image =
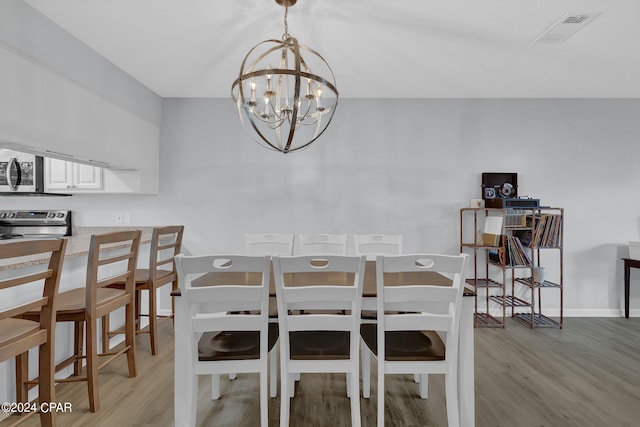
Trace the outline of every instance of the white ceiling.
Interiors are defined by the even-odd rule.
[[[300,0],[289,11],[289,32],[301,42],[322,54],[333,69],[341,98],[566,98],[583,97],[640,98],[640,0]],[[31,5],[146,86],[163,97],[229,97],[231,84],[238,74],[241,61],[252,46],[263,40],[282,37],[284,9],[270,0],[25,0]],[[562,44],[533,44],[532,40],[566,13],[577,14],[602,12],[599,17]]]

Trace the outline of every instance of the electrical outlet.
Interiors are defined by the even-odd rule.
[[[132,222],[132,216],[131,212],[125,212],[124,215],[124,223],[127,224],[131,224]]]
[[[118,224],[122,224],[123,222],[123,214],[121,213],[116,213],[115,220],[116,223]]]

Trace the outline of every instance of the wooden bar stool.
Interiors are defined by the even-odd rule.
[[[157,336],[158,318],[163,317],[167,320],[173,317],[174,310],[172,301],[172,314],[168,316],[157,316],[157,290],[164,285],[171,284],[174,291],[178,288],[177,279],[174,262],[174,257],[180,253],[184,226],[164,226],[154,228],[151,241],[149,263],[149,269],[136,269],[135,273],[136,325],[136,334],[150,334],[151,355],[157,355]],[[148,306],[149,328],[145,330],[141,328],[141,316],[140,304],[142,291],[148,291]],[[103,346],[108,348],[108,336],[122,332],[109,330],[109,318],[103,319],[104,330],[109,332],[103,334]],[[124,289],[124,283],[111,284],[110,288]]]
[[[11,242],[0,244],[0,260],[12,259],[13,262],[29,261],[29,257],[36,255],[49,255],[48,263],[37,272],[26,274],[20,269],[16,269],[16,274],[0,280],[0,294],[5,301],[22,296],[26,287],[38,283],[43,283],[42,297],[26,302],[22,301],[0,311],[0,362],[16,357],[16,402],[27,403],[28,351],[34,347],[39,347],[39,374],[38,378],[39,402],[55,402],[54,376],[55,322],[59,283],[67,240],[62,239]],[[40,412],[41,426],[56,426],[55,411]],[[24,313],[38,308],[41,314],[37,322],[21,318]],[[12,291],[12,295],[6,294]]]
[[[134,276],[141,235],[139,230],[133,231],[120,231],[91,236],[88,260],[86,286],[70,290],[59,294],[56,322],[74,322],[74,354],[56,366],[56,372],[74,363],[74,375],[69,378],[54,380],[58,382],[87,381],[90,412],[99,411],[98,371],[118,356],[126,353],[128,365],[129,377],[136,377],[135,345]],[[123,306],[125,310],[125,346],[119,350],[110,352],[105,347],[100,354],[97,350],[98,337],[97,332],[97,321]],[[127,283],[124,290],[108,288],[110,284],[119,282]],[[31,312],[24,316],[33,319],[41,318],[42,312]],[[81,377],[82,359],[86,360],[86,374]],[[86,333],[86,349],[83,356],[83,325]],[[101,355],[108,358],[98,366],[98,359]]]

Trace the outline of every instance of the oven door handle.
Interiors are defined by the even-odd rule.
[[[18,182],[20,181],[20,174],[19,165],[16,157],[11,157],[7,165],[6,176],[7,174],[7,180],[10,191],[17,191]],[[16,172],[16,182],[14,183],[11,178],[11,172],[14,168]]]

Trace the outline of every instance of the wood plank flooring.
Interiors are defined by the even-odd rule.
[[[637,426],[640,422],[640,318],[565,318],[565,329],[528,329],[510,320],[504,330],[476,329],[476,426],[481,427],[570,427]],[[159,356],[150,356],[147,335],[138,336],[138,378],[128,379],[125,358],[111,364],[100,373],[101,410],[95,414],[89,413],[85,383],[69,383],[57,385],[57,401],[73,403],[73,413],[58,415],[58,426],[155,426],[173,426],[173,330],[170,321],[161,326]],[[344,375],[303,375],[291,407],[291,426],[346,426],[350,424],[349,403],[345,393]],[[259,423],[258,376],[245,374],[232,381],[222,378],[222,399],[211,402],[208,377],[200,377],[198,426],[255,426]],[[419,400],[417,387],[411,376],[391,376],[387,378],[385,420],[387,426],[446,426],[443,379],[436,376],[430,378],[429,400]],[[361,399],[362,426],[374,426],[376,419],[376,381],[372,378],[372,399]],[[269,400],[270,427],[279,425],[279,398]],[[33,416],[22,425],[38,426],[38,418]],[[8,425],[15,417],[0,422],[0,427]]]

